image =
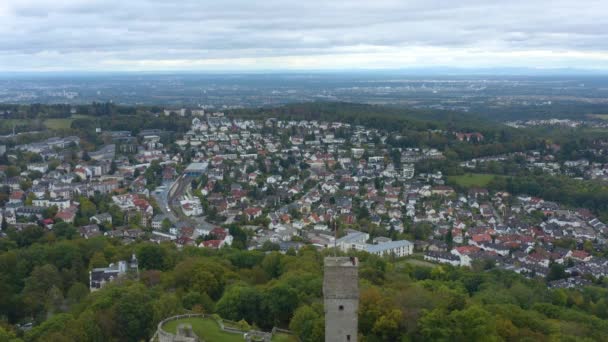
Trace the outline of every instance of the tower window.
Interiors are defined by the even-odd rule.
[[[339,310],[342,311],[344,310],[344,306],[343,305],[339,305]]]
[[[350,341],[351,339],[350,335],[345,336],[347,337],[347,341]]]

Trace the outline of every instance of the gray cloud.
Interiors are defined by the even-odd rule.
[[[450,66],[492,66],[485,58],[493,57],[495,65],[543,67],[561,66],[604,67],[608,64],[608,5],[607,1],[535,0],[522,1],[474,0],[449,1],[389,0],[310,1],[192,0],[168,1],[158,0],[3,0],[0,7],[0,70],[95,69],[143,69],[184,68],[200,69],[224,67],[249,68],[333,68],[342,65],[335,59],[344,58],[343,67],[395,67],[426,66],[438,63]]]

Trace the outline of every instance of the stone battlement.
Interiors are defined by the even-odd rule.
[[[354,257],[326,257],[324,260],[324,265],[326,268],[329,267],[358,267],[358,258]]]

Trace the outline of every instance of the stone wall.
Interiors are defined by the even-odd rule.
[[[157,338],[159,342],[196,342],[198,341],[203,342],[205,341],[199,338],[194,339],[194,338],[178,336],[174,334],[167,332],[162,329],[162,326],[171,321],[176,320],[187,318],[195,317],[199,317],[203,318],[207,316],[200,314],[186,314],[170,317],[160,322],[157,326],[157,330],[155,334],[150,341],[155,342]]]
[[[358,262],[357,258],[345,257],[329,257],[324,259],[324,280],[323,287],[325,319],[325,342],[348,341],[357,341],[358,321],[359,291],[358,286]]]
[[[276,333],[292,334],[291,331],[274,327],[271,332],[265,332],[252,330],[250,331],[243,331],[234,327],[225,325],[222,319],[217,320],[213,316],[205,314],[184,314],[166,318],[157,325],[157,330],[154,335],[150,340],[150,342],[205,342],[202,338],[198,337],[195,339],[185,336],[178,336],[163,330],[162,327],[167,323],[174,320],[196,317],[216,320],[221,330],[228,333],[240,334],[244,336],[244,341],[250,341],[254,338],[269,342],[271,341],[273,335]],[[236,325],[238,323],[226,320],[226,322],[233,323],[232,325]]]

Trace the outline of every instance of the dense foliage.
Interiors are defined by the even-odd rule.
[[[32,227],[0,240],[0,305],[4,320],[0,333],[2,340],[47,341],[136,341],[151,337],[158,321],[168,316],[187,311],[216,313],[227,319],[246,321],[262,329],[270,329],[275,326],[293,329],[304,341],[322,341],[324,332],[322,298],[322,271],[323,253],[307,247],[297,252],[292,250],[287,253],[225,249],[218,251],[190,248],[180,251],[170,244],[157,245],[148,243],[122,245],[104,238],[69,240],[37,227]],[[471,341],[476,340],[601,340],[608,336],[608,290],[589,286],[582,290],[548,290],[543,281],[528,280],[516,274],[497,270],[481,272],[447,266],[430,267],[417,261],[389,260],[361,254],[360,280],[361,290],[359,317],[360,336],[362,341],[437,340]],[[116,282],[97,292],[88,293],[88,269],[129,258],[133,252],[139,257],[140,279]],[[34,328],[24,333],[16,327],[18,323],[35,322]]]
[[[587,208],[599,214],[602,220],[608,220],[608,187],[593,181],[588,181],[576,180],[563,176],[562,177],[541,175],[543,176],[513,177],[496,177],[489,185],[490,188],[496,190],[506,190],[512,193],[523,193],[544,198],[545,200],[556,201],[570,206]]]

